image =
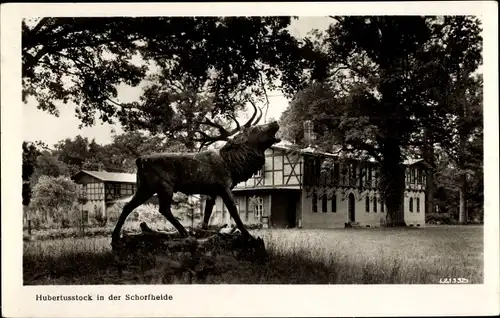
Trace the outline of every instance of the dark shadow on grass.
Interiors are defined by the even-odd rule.
[[[398,263],[388,264],[388,268],[383,270],[373,265],[344,264],[340,261],[332,260],[329,264],[305,258],[297,253],[286,254],[270,253],[268,261],[264,264],[257,264],[244,261],[236,261],[233,257],[219,258],[213,272],[199,279],[187,279],[168,277],[172,272],[158,271],[146,278],[146,273],[154,269],[155,264],[145,261],[150,266],[141,266],[136,263],[124,269],[124,274],[119,275],[112,252],[103,252],[94,254],[74,253],[55,258],[50,256],[36,257],[24,257],[23,271],[24,277],[24,285],[90,285],[113,284],[147,284],[155,282],[167,283],[172,282],[184,284],[194,283],[201,284],[396,284],[401,283],[401,270]],[[422,272],[414,283],[425,283],[428,277]]]

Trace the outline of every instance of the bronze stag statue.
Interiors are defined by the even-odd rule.
[[[143,156],[136,159],[137,169],[137,191],[131,200],[125,205],[112,234],[112,245],[116,245],[120,239],[121,229],[127,217],[132,211],[150,198],[156,193],[159,200],[159,211],[179,232],[182,237],[190,236],[187,231],[171,212],[172,195],[176,192],[181,192],[185,194],[203,194],[209,197],[206,202],[203,224],[203,228],[207,228],[216,197],[220,196],[241,233],[246,236],[251,237],[240,218],[231,190],[239,183],[247,180],[265,164],[265,150],[281,140],[275,136],[280,127],[276,121],[256,126],[262,115],[261,108],[259,118],[254,122],[257,111],[256,106],[252,103],[255,111],[249,121],[242,128],[235,119],[237,127],[231,131],[226,130],[216,123],[207,119],[200,124],[206,124],[217,128],[221,134],[216,137],[209,136],[202,132],[199,133],[204,136],[203,142],[213,143],[218,140],[228,141],[220,150],[211,150],[195,153],[162,153]]]

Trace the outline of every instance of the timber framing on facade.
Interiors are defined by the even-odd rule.
[[[241,218],[245,224],[256,224],[264,227],[287,228],[339,228],[347,226],[378,227],[384,224],[387,210],[378,190],[379,175],[376,163],[369,161],[322,152],[312,147],[299,148],[289,143],[281,142],[273,146],[265,152],[265,165],[249,179],[236,185],[233,192]],[[107,209],[118,202],[127,202],[136,191],[136,174],[81,170],[71,178],[80,185],[86,194],[88,202],[82,207],[87,219],[89,215],[98,214],[107,218]],[[405,220],[408,226],[424,227],[425,223],[425,195],[426,173],[431,167],[422,159],[410,159],[405,161],[405,185],[404,210]],[[233,223],[221,199],[217,197],[211,223]]]
[[[118,202],[121,201],[127,202],[132,197],[136,190],[136,178],[135,174],[110,172],[104,171],[93,171],[81,170],[72,177],[72,180],[79,184],[87,200],[82,206],[82,212],[84,221],[89,222],[89,218],[93,216],[99,216],[107,220],[107,209]]]
[[[301,149],[289,143],[282,142],[267,149],[264,167],[248,180],[237,185],[233,190],[243,222],[260,224],[264,227],[291,228],[295,227],[308,228],[338,228],[348,226],[378,227],[384,224],[387,209],[381,198],[378,188],[379,176],[378,167],[375,162],[323,152],[311,147]],[[422,159],[410,159],[405,161],[406,180],[404,206],[405,220],[408,226],[424,227],[425,223],[425,193],[426,171],[431,167]],[[215,215],[222,214],[222,220],[228,223],[232,222],[221,200],[217,198],[215,208]]]

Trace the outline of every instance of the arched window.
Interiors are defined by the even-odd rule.
[[[413,212],[413,198],[410,198],[409,201],[409,211],[412,212]]]
[[[373,202],[373,210],[376,214],[377,210],[377,197],[374,197]]]
[[[366,196],[365,201],[365,208],[366,212],[369,212],[370,210],[370,205],[369,198],[370,197]]]
[[[317,213],[318,212],[317,203],[318,199],[317,194],[314,193],[312,197],[312,211],[313,213]]]
[[[333,195],[331,201],[331,211],[333,212],[337,212],[337,200],[336,195]]]
[[[322,197],[322,212],[325,213],[327,212],[327,199],[326,195],[323,194]]]
[[[418,198],[416,198],[416,212],[419,213],[420,211],[420,199]]]

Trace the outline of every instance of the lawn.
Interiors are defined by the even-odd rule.
[[[263,237],[271,259],[265,264],[259,265],[231,260],[219,262],[219,272],[209,276],[198,283],[249,284],[435,284],[443,277],[464,277],[471,283],[483,283],[483,226],[435,226],[419,229],[410,228],[392,229],[387,228],[373,229],[302,230],[255,230],[252,234]],[[186,283],[190,281],[182,277],[171,278],[159,261],[155,268],[146,270],[139,265],[125,270],[120,277],[114,266],[109,237],[93,237],[89,238],[70,238],[51,240],[24,242],[24,281],[25,285],[104,284],[131,284]]]

